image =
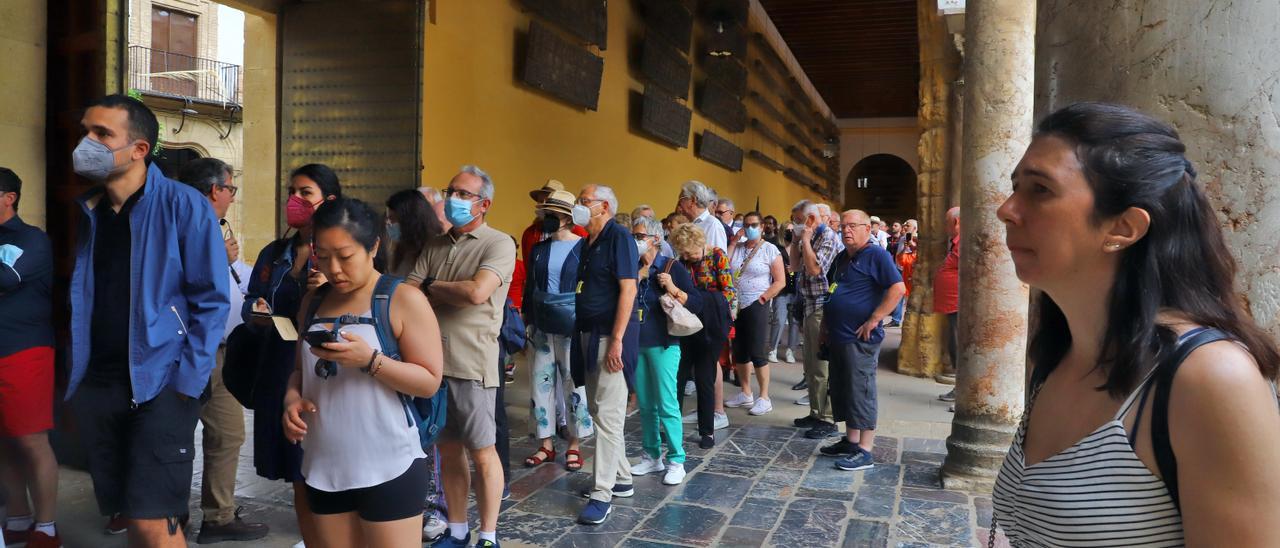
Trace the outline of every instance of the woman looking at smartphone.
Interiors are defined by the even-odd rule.
[[[424,294],[412,289],[391,292],[388,321],[401,353],[400,357],[384,356],[374,323],[322,324],[315,319],[342,317],[372,318],[371,301],[381,275],[373,264],[381,244],[381,220],[366,203],[352,199],[340,199],[320,206],[314,221],[314,260],[330,286],[324,293],[309,291],[302,304],[303,315],[315,306],[315,318],[298,317],[307,335],[298,345],[297,364],[289,380],[282,421],[287,439],[303,445],[304,455],[301,470],[317,536],[334,548],[354,548],[367,546],[417,548],[421,547],[422,505],[431,475],[420,441],[417,425],[407,420],[403,396],[430,397],[439,389],[442,378],[442,343],[436,318]],[[332,335],[335,330],[337,341],[312,346],[312,333]]]
[[[325,282],[324,275],[311,266],[312,216],[322,203],[340,198],[341,190],[338,178],[330,168],[321,164],[307,164],[293,171],[290,177],[289,196],[285,211],[287,224],[296,231],[291,237],[278,239],[261,249],[252,272],[242,312],[245,323],[265,340],[254,388],[254,436],[253,443],[254,465],[258,475],[269,480],[282,480],[293,484],[295,509],[304,543],[317,543],[300,471],[302,456],[301,447],[286,440],[279,418],[283,410],[284,394],[296,359],[296,342],[281,340],[270,316],[279,316],[292,321],[297,316],[303,293]]]

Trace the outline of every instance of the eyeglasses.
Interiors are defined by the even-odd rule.
[[[839,226],[841,230],[848,230],[858,228],[856,227],[870,226],[870,223],[848,223],[846,224],[840,224]]]
[[[716,211],[716,215],[718,216],[722,216],[728,214],[733,214],[734,210],[730,209],[726,209],[724,210],[720,210]]]
[[[589,206],[595,202],[603,202],[607,200],[601,199],[581,197],[577,200],[577,204],[585,206]]]
[[[648,238],[654,237],[656,236],[643,233],[633,233],[633,237],[637,242],[642,241]]]
[[[474,201],[474,200],[484,198],[479,194],[473,193],[465,190],[449,187],[444,192],[445,198],[456,196],[462,199]]]
[[[234,197],[238,193],[239,187],[232,185],[217,185],[217,187],[223,190],[230,192],[231,196]]]

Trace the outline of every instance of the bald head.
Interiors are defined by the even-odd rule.
[[[869,214],[860,210],[852,209],[841,213],[840,233],[846,248],[856,251],[861,249],[869,242],[871,235]]]
[[[960,207],[953,207],[946,211],[946,229],[949,235],[953,237],[957,236],[960,231]]]

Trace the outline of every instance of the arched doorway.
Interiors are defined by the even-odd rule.
[[[916,217],[918,213],[917,176],[911,165],[900,157],[890,154],[875,154],[866,157],[856,163],[845,180],[845,209],[860,209],[889,223]]]

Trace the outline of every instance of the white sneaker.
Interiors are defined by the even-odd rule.
[[[753,396],[740,392],[740,393],[729,399],[724,402],[725,407],[735,408],[751,406],[755,401]]]
[[[787,349],[783,360],[787,363],[792,364],[796,363],[795,355],[792,349]]]
[[[661,459],[652,459],[647,454],[642,456],[641,461],[630,468],[632,475],[637,476],[642,476],[651,473],[664,471],[666,468]]]
[[[768,353],[767,360],[771,363],[775,363],[779,361],[776,349],[772,350]]]
[[[696,424],[698,419],[697,420],[697,415],[696,411],[686,415],[682,417],[682,424]]]
[[[669,463],[666,468],[666,473],[662,481],[664,485],[672,486],[681,484],[686,474],[683,463]]]
[[[773,409],[770,399],[765,398],[757,398],[754,404],[748,412],[750,415],[757,416],[766,414],[772,411]]]
[[[423,542],[433,542],[443,536],[448,530],[448,523],[440,519],[438,515],[435,511],[431,511],[428,516],[424,519],[423,534]]]
[[[810,400],[807,394],[802,396],[794,402],[797,405],[802,405],[806,406],[810,404]]]
[[[695,385],[693,381],[687,381],[684,388],[684,394],[687,396],[691,396],[696,393],[696,389]]]
[[[713,430],[718,430],[726,428],[730,424],[726,414],[714,413]]]

